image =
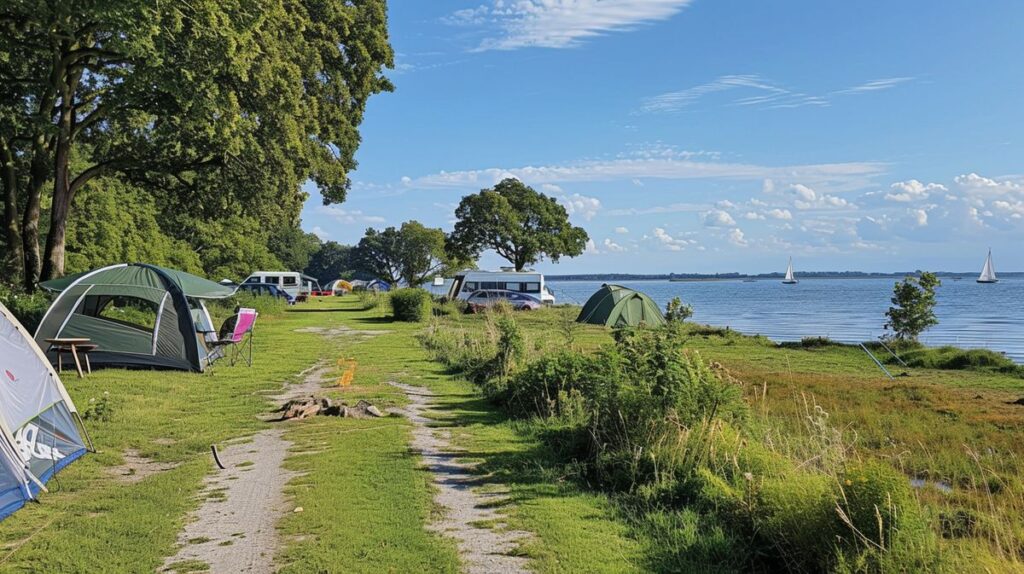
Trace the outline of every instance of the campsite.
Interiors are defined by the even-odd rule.
[[[0,573],[93,574],[577,573],[844,574],[1024,572],[1024,144],[1023,75],[1005,62],[1024,49],[1024,3],[840,2],[733,3],[708,0],[267,0],[223,1],[3,0],[0,20]]]

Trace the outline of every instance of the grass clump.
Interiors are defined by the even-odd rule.
[[[904,362],[910,367],[946,370],[966,370],[985,371],[1015,375],[1024,378],[1024,367],[1015,363],[1004,355],[987,349],[975,349],[965,350],[950,346],[945,346],[936,348],[917,347],[905,351],[900,355]]]
[[[390,302],[394,319],[398,321],[418,323],[425,321],[431,314],[431,296],[427,291],[417,288],[402,288],[390,293]]]

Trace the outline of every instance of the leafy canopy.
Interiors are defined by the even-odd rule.
[[[565,208],[553,198],[537,192],[517,179],[510,178],[502,181],[492,188],[464,197],[455,212],[457,222],[448,242],[448,250],[451,255],[463,258],[476,258],[483,250],[493,250],[508,261],[519,271],[545,258],[557,263],[562,256],[575,257],[582,253],[589,238],[585,230],[571,225]]]
[[[369,228],[354,250],[354,261],[358,269],[386,280],[394,284],[402,281],[411,286],[417,286],[459,264],[459,260],[449,257],[446,251],[446,237],[442,230],[437,228],[429,228],[414,220],[403,223],[401,228],[389,227],[382,231]]]
[[[886,313],[888,321],[884,327],[893,332],[893,338],[901,341],[916,342],[920,334],[932,326],[937,325],[938,320],[934,312],[936,301],[935,289],[942,284],[933,272],[924,272],[918,277],[908,277],[894,285],[894,293],[891,299],[893,305]]]

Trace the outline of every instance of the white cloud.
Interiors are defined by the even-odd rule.
[[[708,210],[703,216],[704,224],[709,227],[732,227],[736,225],[736,222],[730,214],[721,210]]]
[[[494,0],[491,4],[457,11],[443,21],[453,25],[494,27],[497,35],[486,38],[477,46],[476,51],[497,50],[512,50],[531,47],[554,48],[567,48],[579,45],[583,40],[609,33],[632,30],[643,24],[668,19],[690,4],[692,0]]]
[[[625,252],[628,250],[626,248],[614,242],[610,239],[606,238],[603,242],[603,246],[606,252],[613,253]]]
[[[894,191],[885,195],[886,200],[898,202],[910,202],[916,200],[920,200],[927,199],[931,193],[941,191],[949,191],[944,185],[936,183],[931,183],[925,184],[915,179],[893,183],[890,188]]]
[[[326,241],[330,238],[330,234],[319,226],[313,226],[315,227],[310,231],[322,241]]]
[[[887,78],[872,80],[850,88],[833,92],[834,95],[856,94],[860,94],[890,89],[900,84],[913,80],[913,77],[892,77]]]
[[[829,96],[857,94],[886,90],[913,79],[909,77],[898,77],[873,80],[848,88],[832,92],[826,95],[816,95],[783,86],[774,81],[755,74],[745,75],[725,75],[703,84],[646,98],[641,103],[641,111],[645,113],[667,113],[676,112],[686,108],[713,94],[736,91],[747,95],[730,101],[728,105],[766,109],[776,109],[797,108],[806,106],[825,107],[832,105]]]
[[[764,220],[765,216],[756,212],[752,211],[747,211],[742,217],[748,220]]]
[[[886,164],[871,162],[856,162],[783,166],[779,167],[714,161],[702,161],[675,156],[651,158],[620,158],[605,160],[592,160],[542,166],[527,166],[511,168],[493,168],[457,171],[444,171],[411,179],[405,186],[418,189],[437,188],[459,188],[478,189],[491,186],[508,177],[514,177],[530,185],[559,184],[568,182],[629,181],[635,178],[674,180],[705,179],[758,180],[768,178],[780,181],[797,181],[813,184],[829,183],[851,187],[864,186],[885,170]]]
[[[772,209],[767,212],[767,215],[775,219],[782,220],[792,220],[793,218],[792,213],[787,209],[777,209]]]
[[[546,183],[541,185],[541,191],[551,194],[560,194],[564,192],[560,186],[548,183]]]
[[[578,215],[588,221],[592,219],[602,207],[599,199],[575,193],[571,195],[560,197],[559,200],[566,209],[569,215]]]
[[[738,228],[733,228],[728,235],[728,239],[731,244],[741,247],[745,247],[749,245],[749,243],[745,238],[743,231]]]
[[[597,247],[595,243],[592,239],[588,239],[585,245],[584,254],[599,254],[600,252]]]
[[[918,209],[914,210],[909,210],[914,219],[918,227],[923,227],[928,225],[928,214],[926,210],[922,209]]]
[[[851,208],[856,208],[846,200],[840,197],[818,192],[808,186],[801,184],[793,184],[788,187],[797,198],[793,203],[794,207],[800,210],[820,209]]]
[[[386,221],[383,217],[364,214],[361,210],[347,210],[337,206],[326,206],[322,205],[316,207],[316,212],[326,215],[342,223],[350,224],[357,223],[382,223]]]
[[[723,209],[735,209],[737,205],[728,200],[722,200],[715,203],[716,207]]]
[[[774,192],[775,186],[774,181],[770,179],[764,179],[762,183],[762,193],[769,194]],[[759,200],[752,199],[751,202],[757,201]]]
[[[653,229],[652,232],[655,239],[666,248],[672,251],[681,251],[688,246],[698,244],[695,240],[676,238],[667,233],[665,229],[659,227]]]
[[[628,228],[620,226],[621,227],[616,227],[614,231],[618,234],[628,234],[629,232]]]

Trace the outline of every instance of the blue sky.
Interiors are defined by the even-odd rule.
[[[954,2],[899,1],[579,0],[504,0],[438,1],[394,0],[389,4],[391,37],[396,53],[395,92],[374,97],[368,107],[353,188],[345,204],[325,206],[313,189],[303,212],[303,227],[328,239],[355,244],[366,228],[399,225],[408,218],[450,230],[458,199],[512,175],[567,205],[574,223],[587,229],[593,242],[583,256],[536,266],[547,273],[780,271],[790,255],[798,269],[891,271],[921,269],[978,270],[990,245],[999,270],[1024,270],[1020,247],[1024,234],[1024,71],[1017,60],[1024,51],[1024,3],[1018,1]],[[495,269],[501,260],[488,254],[480,265]]]

